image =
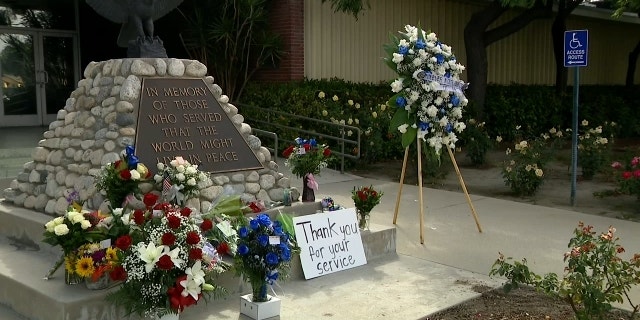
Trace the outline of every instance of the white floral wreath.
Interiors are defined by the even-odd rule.
[[[388,105],[398,107],[390,124],[390,131],[399,130],[402,134],[402,145],[406,148],[417,138],[424,139],[439,155],[443,146],[453,148],[458,140],[456,132],[461,133],[466,127],[462,119],[463,108],[467,105],[468,101],[463,92],[468,85],[459,79],[465,67],[458,63],[452,51],[451,47],[438,41],[435,33],[428,33],[414,26],[406,25],[405,32],[399,32],[400,37],[391,36],[392,43],[384,46],[388,57],[383,60],[399,75],[397,79],[391,83],[391,88],[395,95],[389,100]]]

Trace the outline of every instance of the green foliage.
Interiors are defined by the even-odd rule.
[[[507,148],[506,153],[509,157],[505,160],[502,172],[505,183],[517,196],[531,196],[535,194],[544,181],[544,172],[546,165],[557,148],[561,145],[563,136],[562,131],[553,128],[548,132],[552,134],[545,133],[537,137],[532,137],[528,139],[519,136],[522,134],[518,125],[514,134],[519,137],[516,141],[513,152],[510,148]]]
[[[179,9],[186,22],[185,31],[179,35],[190,58],[198,60],[205,64],[220,86],[225,89],[225,93],[234,100],[241,95],[249,80],[258,69],[265,66],[276,66],[283,54],[282,47],[282,42],[279,36],[270,31],[268,22],[269,6],[269,0],[260,0],[238,1],[226,0],[222,1],[191,1],[186,3]]]
[[[608,231],[598,236],[592,229],[592,226],[586,226],[581,222],[574,232],[574,236],[569,242],[568,246],[571,250],[564,254],[564,260],[567,264],[563,278],[560,282],[555,272],[540,276],[529,270],[525,259],[520,262],[509,263],[512,258],[506,258],[501,254],[491,267],[490,276],[502,276],[508,279],[503,288],[506,293],[522,284],[533,286],[549,294],[553,294],[558,296],[570,305],[577,319],[581,320],[600,319],[608,319],[607,314],[612,308],[611,303],[622,303],[626,300],[633,309],[630,319],[634,319],[635,314],[639,311],[640,305],[633,303],[628,294],[632,286],[640,284],[640,254],[636,253],[630,260],[626,261],[618,256],[625,251],[617,242],[619,238],[615,237],[615,228],[609,227]]]
[[[485,106],[485,116],[483,120],[487,122],[487,129],[490,136],[501,136],[507,141],[514,141],[515,137],[512,132],[513,124],[521,124],[523,131],[535,134],[544,133],[549,127],[558,126],[570,129],[573,105],[571,87],[564,95],[557,95],[553,86],[523,85],[512,85],[508,86],[492,85],[487,87],[487,98]],[[580,118],[585,118],[594,123],[616,122],[620,127],[619,137],[636,137],[640,135],[640,115],[635,110],[635,106],[640,105],[640,94],[634,91],[626,89],[622,86],[580,86],[579,107]]]
[[[342,12],[351,14],[357,19],[359,13],[363,11],[367,8],[370,8],[370,4],[368,0],[322,0],[322,3],[329,1],[334,12]]]
[[[389,84],[352,83],[336,79],[329,80],[309,80],[280,84],[254,83],[248,86],[241,100],[245,104],[276,110],[329,122],[353,126],[361,130],[361,150],[352,145],[346,145],[345,153],[353,155],[360,153],[359,163],[366,164],[388,159],[401,158],[404,150],[401,145],[398,132],[389,133],[387,129],[395,110],[386,105],[389,95]],[[277,132],[280,140],[293,141],[301,132],[281,128],[285,126],[338,136],[342,134],[337,127],[288,117],[277,117],[269,120],[279,126],[260,125],[259,129]],[[264,114],[248,108],[240,111],[249,125],[254,125],[252,121],[265,118]],[[356,132],[348,129],[344,137],[354,140]],[[341,151],[340,147],[332,144],[332,151],[337,152]],[[356,162],[350,161],[346,166],[354,166]],[[307,136],[319,136],[308,132]]]
[[[613,143],[613,135],[606,136],[606,132],[611,132],[611,130],[606,129],[601,126],[590,128],[588,120],[582,120],[580,131],[578,136],[579,140],[578,145],[578,156],[579,164],[582,170],[582,177],[587,180],[592,179],[594,175],[604,171],[610,160],[611,154],[611,146]],[[606,122],[604,127],[615,127],[616,123],[610,123]]]
[[[389,84],[355,83],[337,79],[324,80],[307,80],[280,84],[250,83],[239,102],[331,122],[349,124],[361,129],[361,150],[350,147],[345,152],[355,155],[360,151],[361,157],[357,162],[347,161],[346,166],[363,165],[389,159],[401,159],[404,151],[399,131],[388,132],[396,110],[388,106],[386,102],[390,99]],[[513,130],[514,124],[522,124],[520,135],[524,132],[536,136],[555,126],[565,128],[571,127],[572,95],[557,96],[552,86],[526,86],[522,85],[504,86],[492,85],[488,88],[484,122],[486,134],[490,137],[501,136],[504,141],[516,141],[516,134]],[[633,111],[635,105],[640,105],[640,95],[627,90],[621,86],[582,86],[580,92],[580,116],[594,123],[614,122],[618,124],[612,131],[616,137],[640,137],[640,114]],[[331,127],[288,117],[269,119],[279,125],[332,134],[339,137],[340,132]],[[292,141],[301,133],[273,126],[260,125],[255,128],[276,132],[281,140]],[[263,114],[240,108],[240,112],[251,126],[255,126],[251,121],[265,118]],[[341,151],[337,146],[332,145],[333,151]],[[467,119],[472,117],[465,112],[463,116]],[[606,137],[610,134],[604,126]],[[469,108],[469,114],[473,115],[473,109]],[[315,136],[311,132],[306,136]],[[335,95],[339,100],[333,101]]]
[[[463,146],[466,151],[466,156],[469,157],[473,165],[479,166],[485,164],[487,152],[493,147],[493,141],[486,131],[485,122],[479,122],[472,118],[467,121],[466,128],[461,134],[461,138]]]
[[[623,194],[635,195],[640,200],[640,157],[635,156],[629,160],[621,162],[616,161],[612,163],[611,167],[615,170],[616,176],[616,180],[618,185],[616,191]]]

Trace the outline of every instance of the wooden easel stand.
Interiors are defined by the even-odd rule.
[[[421,150],[421,145],[420,141],[417,141],[418,167],[419,198],[420,216],[420,243],[424,245],[424,212],[423,189],[422,171]],[[447,147],[448,152],[459,180],[462,189],[464,193],[479,232],[482,233],[482,229],[476,212],[472,203],[465,184],[451,148]],[[399,190],[397,195],[393,221],[394,226],[396,224],[398,215],[400,202],[406,170],[409,151],[409,147],[407,147],[404,154],[403,165],[401,173]]]

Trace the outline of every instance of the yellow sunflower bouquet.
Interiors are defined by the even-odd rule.
[[[109,243],[101,242],[103,243],[89,243],[81,246],[78,250],[78,256],[73,267],[73,268],[78,275],[86,280],[87,285],[91,286],[92,284],[101,288],[108,285],[110,283],[109,274],[120,262],[118,256],[118,251],[119,249],[113,246],[104,246]]]

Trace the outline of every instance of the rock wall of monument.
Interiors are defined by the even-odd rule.
[[[189,201],[187,205],[199,210],[206,210],[212,202],[227,189],[231,188],[235,194],[241,194],[244,200],[282,201],[284,188],[290,188],[290,179],[279,172],[277,164],[272,160],[269,150],[261,145],[260,139],[252,134],[252,130],[234,105],[230,104],[228,97],[222,94],[222,90],[207,73],[206,66],[197,61],[166,58],[149,59],[120,59],[89,63],[84,72],[84,76],[66,102],[65,107],[57,112],[57,120],[51,123],[32,153],[32,161],[24,164],[23,169],[4,192],[5,199],[19,206],[53,215],[62,215],[69,205],[65,196],[75,190],[88,207],[105,209],[107,204],[103,195],[96,189],[94,176],[100,172],[102,166],[117,160],[126,146],[135,144],[138,109],[140,100],[142,79],[146,77],[203,78],[205,82],[264,167],[263,169],[213,175],[200,185],[200,196]],[[146,192],[154,186],[147,184],[141,188]],[[145,163],[153,172],[156,164]]]

